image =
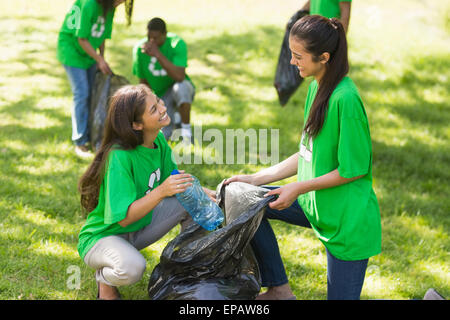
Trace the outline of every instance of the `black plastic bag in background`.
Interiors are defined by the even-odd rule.
[[[97,71],[91,94],[89,120],[90,140],[93,150],[96,151],[100,146],[103,136],[104,125],[108,110],[109,104],[109,98],[122,86],[129,84],[128,80],[124,77],[117,75],[106,75],[99,71]]]
[[[132,16],[133,10],[134,0],[126,0],[125,3],[125,13],[128,27],[129,25],[130,27],[132,20]]]
[[[284,106],[302,82],[303,78],[299,74],[298,68],[295,66],[290,64],[291,58],[291,52],[289,48],[289,34],[291,29],[295,22],[304,16],[309,14],[309,12],[304,10],[300,10],[293,15],[288,22],[282,44],[275,75],[274,85],[277,91],[280,105]]]
[[[148,286],[149,297],[154,300],[245,300],[254,299],[259,293],[261,286],[261,281],[258,264],[249,243],[260,224],[265,208],[274,197],[263,197],[270,190],[243,183],[237,182],[224,186],[222,182],[217,189],[219,195],[217,200],[225,215],[225,220],[223,225],[220,229],[210,232],[193,223],[166,245],[160,257],[160,262],[154,269],[151,275]]]

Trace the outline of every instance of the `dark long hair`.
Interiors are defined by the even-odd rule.
[[[127,24],[129,26],[131,25],[131,21],[132,17],[133,9],[134,0],[126,0],[125,3],[125,9]]]
[[[102,7],[103,13],[103,17],[104,15],[105,19],[109,11],[113,9],[114,4],[114,0],[97,0],[97,1],[100,5]]]
[[[330,19],[317,15],[310,15],[302,18],[295,23],[290,32],[290,36],[302,42],[306,49],[313,57],[313,61],[318,62],[321,55],[325,52],[329,53],[330,57],[325,66],[326,70],[320,81],[317,93],[310,110],[309,116],[305,125],[304,130],[309,136],[314,137],[319,133],[323,125],[328,108],[328,103],[331,95],[338,84],[345,76],[349,70],[347,43],[345,31],[340,21],[335,18]]]
[[[105,172],[105,166],[110,150],[116,145],[121,149],[127,150],[135,148],[143,143],[143,136],[142,131],[133,130],[133,122],[138,122],[142,120],[142,116],[146,107],[146,98],[151,92],[147,86],[141,84],[139,85],[129,85],[122,87],[112,96],[105,124],[103,139],[101,145],[96,154],[92,162],[80,179],[78,189],[81,195],[81,205],[87,212],[91,212],[98,205],[98,201],[100,188]]]

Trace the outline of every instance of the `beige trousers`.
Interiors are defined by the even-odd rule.
[[[112,286],[118,286],[129,285],[138,282],[142,277],[146,267],[146,260],[139,251],[160,239],[179,223],[182,225],[183,230],[192,220],[190,216],[184,209],[175,197],[169,197],[160,202],[153,210],[153,215],[151,224],[137,231],[133,232],[105,237],[99,240],[87,253],[84,259],[85,263],[96,270],[95,276],[97,281]]]

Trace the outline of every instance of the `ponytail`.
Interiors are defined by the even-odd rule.
[[[346,75],[349,70],[347,46],[346,34],[342,23],[336,18],[329,19],[318,15],[312,15],[310,16],[305,16],[295,23],[290,32],[290,37],[294,37],[298,40],[302,41],[307,51],[313,55],[313,61],[318,62],[320,57],[324,52],[328,52],[330,56],[328,61],[325,66],[326,69],[324,75],[320,80],[318,91],[311,107],[308,119],[304,127],[304,131],[311,137],[317,136],[323,125],[328,109],[328,103],[331,95],[338,84]]]
[[[106,17],[109,12],[109,11],[113,10],[114,6],[114,0],[97,0],[97,1],[100,5],[102,8],[103,13],[103,17],[106,18]]]

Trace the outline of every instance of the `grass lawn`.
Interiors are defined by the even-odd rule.
[[[358,86],[369,117],[373,147],[373,165],[374,187],[381,206],[383,234],[382,253],[370,259],[361,299],[421,299],[428,288],[433,287],[450,298],[449,241],[450,214],[450,7],[443,1],[405,1],[369,0],[353,2],[349,35],[350,75]],[[96,294],[94,272],[81,261],[76,250],[78,233],[84,221],[77,192],[77,181],[89,162],[76,157],[70,140],[72,96],[64,69],[56,59],[56,39],[63,17],[73,1],[17,0],[2,4],[0,18],[0,150],[0,299],[94,299]],[[180,34],[188,42],[190,60],[187,71],[195,83],[197,92],[191,117],[194,125],[202,124],[203,129],[215,128],[224,133],[226,129],[270,128],[279,129],[279,161],[297,151],[303,116],[303,109],[309,78],[305,81],[284,108],[280,107],[272,83],[285,23],[302,3],[296,0],[283,1],[231,0],[226,1],[178,0],[158,2],[136,0],[132,26],[126,27],[123,6],[117,10],[113,37],[107,44],[106,57],[114,71],[137,83],[131,72],[131,51],[134,44],[145,35],[146,22],[155,15],[166,19],[169,30]],[[273,222],[292,288],[299,299],[326,299],[326,255],[324,247],[310,230]],[[235,174],[255,172],[265,166],[259,163],[250,165],[186,165],[180,167],[197,176],[204,185],[214,189],[223,179]],[[173,229],[168,235],[142,252],[148,262],[144,278],[138,284],[120,289],[125,299],[148,299],[146,289],[150,275],[165,245],[178,233]],[[79,288],[73,288],[71,278],[79,269],[81,282]]]

